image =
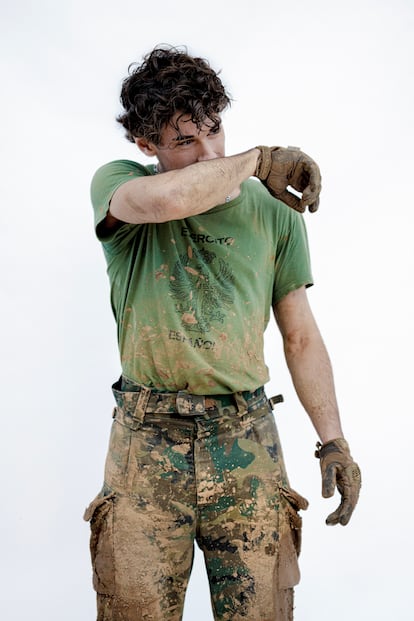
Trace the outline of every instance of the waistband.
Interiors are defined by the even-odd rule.
[[[171,392],[157,392],[148,387],[134,383],[122,376],[118,381],[113,384],[112,389],[117,406],[116,410],[121,410],[122,415],[141,423],[146,413],[169,414],[176,414],[182,416],[200,416],[212,414],[242,414],[260,407],[268,402],[263,385],[254,391],[242,391],[230,394],[210,395],[195,395],[185,391]],[[281,395],[270,400],[272,407],[274,403],[284,400]]]

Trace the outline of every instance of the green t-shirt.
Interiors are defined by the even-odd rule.
[[[95,214],[95,226],[105,254],[111,290],[111,302],[118,328],[118,339],[123,376],[161,391],[186,390],[194,394],[220,394],[255,389],[270,380],[264,358],[263,334],[269,320],[271,306],[291,291],[312,283],[306,231],[302,216],[271,196],[260,182],[252,178],[243,183],[239,197],[199,215],[158,224],[123,225],[108,237],[100,236],[98,224],[105,219],[111,198],[118,187],[133,177],[154,174],[154,166],[145,167],[129,160],[118,160],[105,165],[96,172],[92,181],[91,196]]]

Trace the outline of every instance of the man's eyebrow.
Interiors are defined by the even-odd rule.
[[[194,138],[194,135],[187,135],[179,134],[179,135],[172,139],[172,141],[178,141],[185,140],[189,139]]]
[[[179,133],[176,137],[172,139],[172,142],[176,142],[184,140],[193,139],[195,138],[195,134],[189,135]],[[217,123],[216,125],[210,127],[208,133],[209,134],[213,131],[218,129],[221,127],[221,123]]]

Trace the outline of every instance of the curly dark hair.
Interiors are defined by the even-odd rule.
[[[220,113],[232,102],[216,72],[210,66],[207,60],[190,56],[186,49],[182,50],[171,46],[158,46],[143,58],[143,64],[133,63],[128,68],[129,74],[122,83],[120,99],[125,112],[115,119],[126,129],[126,138],[133,143],[135,137],[142,137],[159,146],[162,129],[172,122],[172,117],[178,112],[191,116],[191,120],[200,130],[209,121],[213,129],[217,128],[220,122]],[[178,131],[177,122],[172,126]]]

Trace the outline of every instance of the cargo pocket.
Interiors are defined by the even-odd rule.
[[[84,520],[90,522],[91,533],[90,540],[90,549],[93,572],[93,587],[97,593],[105,595],[115,595],[114,544],[113,521],[113,513],[115,494],[111,494],[107,496],[98,495],[91,503],[84,513]]]
[[[284,589],[292,587],[299,583],[300,579],[300,574],[298,560],[301,548],[302,526],[302,518],[297,511],[307,509],[309,502],[294,490],[286,487],[280,487],[279,528],[279,548],[278,571],[278,589]]]

